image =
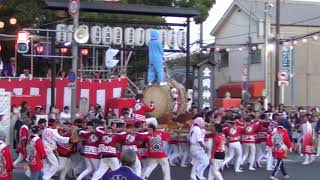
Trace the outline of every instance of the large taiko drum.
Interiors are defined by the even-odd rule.
[[[148,114],[153,117],[159,118],[165,115],[171,114],[175,114],[178,115],[185,112],[186,106],[186,92],[184,86],[172,79],[167,79],[167,81],[168,85],[164,86],[150,86],[145,89],[144,94],[144,102],[150,104],[148,103],[153,102],[155,107],[156,107],[155,111],[154,111]]]

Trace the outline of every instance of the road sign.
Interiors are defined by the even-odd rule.
[[[72,16],[76,16],[78,14],[80,7],[80,1],[78,0],[69,0],[68,10],[70,15]]]
[[[76,77],[75,72],[71,71],[68,73],[68,78],[70,82],[74,82],[76,79]]]
[[[280,72],[279,70],[278,77],[279,81],[288,81],[289,79],[289,72],[285,70],[281,70]]]
[[[280,87],[284,86],[288,86],[289,84],[289,82],[287,81],[278,81],[278,86]]]

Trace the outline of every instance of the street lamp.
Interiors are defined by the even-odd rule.
[[[0,21],[0,29],[4,28],[5,24],[3,21]]]
[[[11,25],[15,25],[17,23],[17,19],[15,18],[10,18],[9,22],[10,22]]]
[[[64,63],[63,60],[64,53],[65,55],[68,51],[68,48],[60,48],[61,54],[61,59],[60,70],[62,73],[63,69]]]
[[[86,49],[81,49],[80,64],[81,71],[80,74],[81,79],[83,76],[83,72],[84,74],[83,69],[83,57],[87,56],[89,54],[89,50],[85,48]]]

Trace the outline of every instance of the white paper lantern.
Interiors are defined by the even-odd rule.
[[[114,27],[113,30],[113,34],[112,41],[114,45],[121,45],[123,40],[123,32],[121,27]]]
[[[174,30],[170,30],[168,31],[167,44],[170,49],[173,49],[175,46],[176,38],[176,34]]]
[[[56,42],[61,43],[65,43],[67,40],[67,34],[66,29],[67,31],[67,25],[63,24],[57,24],[56,29],[59,32],[56,32]]]
[[[164,46],[166,45],[167,35],[168,37],[167,30],[165,29],[160,29],[159,32],[161,44]]]
[[[73,31],[72,33],[73,29],[73,25],[68,25],[67,30],[68,28],[67,38],[67,42],[70,42],[70,44],[73,40]]]
[[[180,49],[181,49],[185,48],[186,44],[186,31],[182,29],[180,29],[177,33],[177,44]]]
[[[107,27],[103,27],[102,30],[102,44],[107,45],[111,45],[112,43],[112,27],[106,26]]]
[[[134,41],[135,29],[131,27],[127,27],[126,29],[125,27],[125,35],[124,39],[125,37],[124,41],[125,45],[132,46],[134,45]]]
[[[135,30],[135,36],[134,34],[135,43],[134,41],[135,46],[143,46],[145,41],[145,30],[142,28],[138,28],[136,29]]]
[[[100,26],[93,26],[92,25],[90,34],[91,42],[91,43],[96,45],[101,44],[102,36],[102,30]]]
[[[145,33],[145,43],[147,46],[151,38],[151,30],[150,32],[151,29],[150,28],[146,30]]]

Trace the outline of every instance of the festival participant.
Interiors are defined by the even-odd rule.
[[[313,162],[315,157],[311,156],[315,154],[315,149],[313,145],[313,140],[312,136],[313,132],[313,129],[309,121],[309,119],[308,115],[303,115],[301,118],[302,128],[302,132],[303,152],[305,156],[305,159],[303,163],[301,164],[306,165],[307,165]]]
[[[267,141],[268,146],[270,146],[272,150],[272,154],[273,156],[277,161],[276,165],[270,177],[270,179],[275,180],[279,180],[276,177],[279,170],[280,169],[285,179],[289,179],[290,178],[286,171],[283,159],[287,157],[287,149],[292,147],[291,141],[287,131],[283,126],[285,123],[285,119],[280,119],[282,120],[279,120],[278,126],[273,130]]]
[[[133,171],[139,176],[141,176],[141,172],[142,166],[141,168],[141,163],[140,159],[141,159],[140,155],[138,151],[138,142],[144,140],[147,134],[143,134],[136,132],[133,130],[134,126],[130,124],[127,124],[126,127],[126,133],[124,134],[119,135],[121,143],[122,143],[122,150],[130,149],[136,152],[136,159],[135,163],[133,167]]]
[[[148,134],[146,137],[148,149],[146,153],[147,153],[149,159],[148,160],[148,165],[144,171],[142,177],[145,179],[150,177],[150,175],[159,163],[160,164],[164,176],[163,180],[171,180],[170,166],[169,163],[168,159],[163,146],[165,140],[166,142],[170,141],[170,137],[169,133],[164,132],[160,131],[157,131],[155,126],[153,124],[149,124],[148,129]]]
[[[42,132],[39,126],[33,126],[32,128],[31,126],[31,131],[32,135],[30,137],[28,141],[27,148],[27,156],[26,161],[28,162],[29,168],[31,172],[31,176],[30,179],[33,180],[42,180],[43,172],[42,173],[43,165],[42,160],[46,158],[47,156],[43,143],[39,135]]]
[[[148,164],[147,165],[148,159],[147,149],[148,151],[147,142],[147,141],[140,137],[143,137],[149,134],[146,128],[140,128],[140,126],[141,126],[139,122],[136,122],[134,126],[135,126],[136,129],[141,129],[137,132],[139,133],[139,137],[137,138],[138,142],[137,141],[138,155],[139,159],[140,157],[141,167],[142,165],[141,172],[143,172],[144,171]]]
[[[210,167],[209,171],[208,180],[223,180],[223,178],[219,170],[222,167],[224,158],[225,158],[225,136],[223,132],[223,128],[220,124],[216,124],[212,127],[214,127],[213,132],[214,137],[213,138],[213,145],[211,153],[211,158]]]
[[[83,178],[97,170],[99,166],[100,160],[99,153],[98,155],[99,137],[96,135],[95,130],[93,130],[99,125],[95,123],[99,120],[95,119],[96,120],[93,120],[94,129],[86,130],[84,129],[79,132],[80,137],[82,138],[83,147],[83,155],[82,155],[84,158],[86,166],[86,168],[77,178],[77,180],[82,180]]]
[[[155,108],[152,102],[150,106],[144,103],[143,100],[143,94],[137,94],[135,100],[136,98],[136,101],[133,110],[133,118],[136,122],[137,121],[144,123],[146,122],[146,118],[145,113],[147,112],[151,112],[155,110]]]
[[[74,154],[76,147],[75,148],[75,143],[69,143],[71,142],[65,143],[57,142],[57,148],[59,164],[60,165],[59,169],[60,173],[59,180],[65,180],[67,174],[71,167],[71,155]],[[68,122],[66,122],[62,124],[66,126],[60,129],[62,136],[67,137],[71,137],[72,133],[71,132],[72,128],[72,124]]]
[[[227,164],[236,156],[235,171],[236,172],[243,172],[240,168],[241,161],[242,155],[242,148],[240,142],[240,137],[244,130],[244,128],[236,123],[236,122],[232,117],[227,123],[225,128],[223,129],[226,136],[228,145],[228,149],[229,149],[227,158],[225,159],[223,163],[223,167]]]
[[[247,116],[243,119],[245,120],[245,124],[242,136],[242,141],[244,148],[244,154],[242,158],[241,164],[242,166],[248,157],[249,157],[249,170],[255,170],[254,165],[256,152],[255,137],[260,127],[260,126],[259,122],[254,122],[251,116]]]
[[[266,142],[268,135],[270,131],[269,130],[269,120],[268,122],[267,117],[265,114],[261,114],[259,118],[260,120],[259,119],[260,124],[261,124],[258,132],[257,135],[256,141],[257,157],[256,163],[257,167],[261,167],[261,162],[262,160],[265,156],[267,152],[266,151]]]
[[[0,131],[0,180],[11,180],[12,178],[12,173],[14,166],[12,162],[12,160],[10,152],[10,147],[5,143],[6,137],[6,133],[2,131]]]
[[[50,178],[55,175],[59,168],[59,162],[57,156],[56,157],[57,142],[63,143],[67,143],[70,142],[71,137],[65,137],[61,136],[58,132],[57,125],[57,123],[55,119],[49,119],[47,128],[43,130],[42,135],[42,140],[45,147],[46,155],[47,153],[47,158],[45,162],[44,174],[43,179],[46,180],[52,179]]]
[[[191,127],[190,134],[190,151],[192,162],[193,167],[192,168],[190,178],[194,180],[198,179],[197,178],[201,179],[205,179],[203,176],[204,171],[209,164],[209,158],[207,154],[206,154],[208,150],[204,143],[205,132],[204,127],[204,120],[200,117],[198,117],[194,119],[192,129]]]
[[[113,171],[117,170],[120,166],[119,161],[117,157],[116,150],[116,142],[120,140],[119,136],[116,135],[118,134],[112,133],[112,128],[105,128],[105,124],[100,120],[100,121],[96,122],[96,129],[95,127],[96,134],[99,138],[100,139],[100,143],[98,148],[98,152],[100,157],[100,163],[98,168],[94,173],[92,177],[92,180],[97,180],[101,178],[108,170],[109,168]]]
[[[22,124],[23,124],[20,129],[19,132],[19,142],[17,150],[18,154],[18,158],[13,162],[15,168],[20,162],[21,162],[26,159],[27,154],[26,151],[26,145],[28,140],[29,132],[29,125],[30,125],[29,121],[23,121]]]
[[[163,68],[164,60],[163,61],[164,56],[164,52],[162,44],[161,44],[158,31],[154,29],[151,29],[150,32],[151,38],[149,42],[148,41],[149,57],[148,77],[148,84],[149,86],[153,84],[156,79],[159,81],[160,85],[160,86],[164,86],[168,84],[165,81]]]

